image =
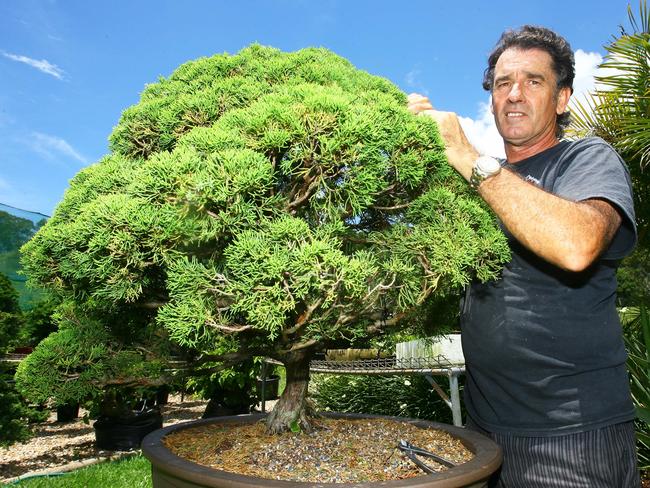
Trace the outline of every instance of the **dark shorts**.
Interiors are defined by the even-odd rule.
[[[487,432],[468,418],[466,428],[485,434],[502,447],[504,455],[503,465],[490,482],[490,487],[499,488],[640,488],[640,479],[637,467],[636,440],[633,422],[627,422],[579,433],[547,437],[524,437]]]

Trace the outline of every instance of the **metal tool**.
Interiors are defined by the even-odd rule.
[[[436,474],[437,472],[428,465],[420,460],[417,456],[428,457],[447,467],[454,467],[458,464],[436,454],[413,445],[409,442],[401,439],[397,447],[401,451],[415,464],[424,471],[429,474]]]

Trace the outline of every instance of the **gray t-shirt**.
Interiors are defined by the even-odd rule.
[[[633,419],[634,413],[625,365],[626,356],[616,307],[616,269],[619,261],[633,249],[636,239],[631,183],[627,167],[615,151],[598,137],[571,142],[564,141],[545,151],[514,165],[503,165],[528,181],[564,198],[575,201],[597,198],[606,200],[616,206],[623,216],[622,224],[608,249],[591,267],[580,273],[567,272],[541,259],[524,247],[506,231],[512,252],[512,261],[504,268],[501,279],[483,284],[472,283],[462,304],[461,325],[463,346],[467,367],[465,397],[468,413],[478,425],[489,431],[525,436],[547,436],[587,430]]]

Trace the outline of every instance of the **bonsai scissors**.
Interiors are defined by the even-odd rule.
[[[457,464],[436,454],[413,445],[409,442],[404,440],[400,440],[397,447],[401,451],[415,464],[424,471],[429,474],[436,474],[437,472],[428,465],[420,460],[417,456],[430,457],[438,463],[448,467],[455,467]]]

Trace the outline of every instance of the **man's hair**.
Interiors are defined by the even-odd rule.
[[[569,43],[564,38],[547,28],[529,25],[525,25],[516,30],[508,30],[503,33],[488,59],[488,66],[484,73],[483,88],[488,91],[492,90],[494,79],[494,72],[497,61],[503,52],[510,48],[514,48],[526,50],[531,49],[539,49],[548,53],[552,60],[552,68],[557,78],[557,90],[567,87],[573,92],[573,82],[575,74],[575,64],[573,52]],[[569,126],[570,118],[569,111],[557,116],[557,126],[556,135],[559,139],[563,136],[565,127]]]

